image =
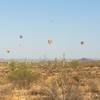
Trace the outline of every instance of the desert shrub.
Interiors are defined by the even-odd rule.
[[[10,72],[11,71],[17,70],[16,69],[18,65],[18,63],[14,61],[13,61],[8,64]]]
[[[92,94],[91,99],[92,100],[100,100],[100,93],[98,92],[99,93]]]
[[[13,82],[15,86],[22,88],[29,88],[32,83],[32,82],[36,82],[40,76],[40,73],[34,70],[34,72],[32,69],[30,65],[29,63],[29,65],[26,63],[11,62],[9,65],[9,70],[8,77],[7,77],[9,81]]]
[[[74,84],[74,81],[72,77],[71,79],[70,75],[69,77],[65,70],[62,71],[62,69],[58,76],[54,79],[52,79],[50,83],[46,85],[47,84],[44,84],[44,88],[43,92],[44,90],[47,95],[48,93],[48,99],[46,100],[83,100],[83,97],[82,96],[79,88],[78,85]]]
[[[96,79],[92,80],[89,84],[90,90],[92,94],[92,100],[99,100],[100,98],[100,90],[99,89],[100,83],[98,79]]]
[[[81,94],[80,95],[80,91],[77,84],[75,84],[75,82],[72,77],[67,74],[65,70],[64,70],[60,73],[59,73],[57,82],[62,92],[61,91],[62,99],[60,100],[83,100],[83,98]]]
[[[73,79],[79,83],[80,81],[80,77],[78,76],[74,76]]]
[[[72,86],[68,91],[66,95],[65,94],[65,99],[63,100],[83,100],[83,98],[80,93],[80,89],[79,91],[78,86]]]
[[[52,79],[50,83],[49,84],[45,83],[43,83],[43,87],[42,90],[47,97],[47,100],[60,100],[60,97],[58,92],[58,88],[59,88],[57,84],[57,81]]]
[[[79,61],[75,60],[74,60],[70,62],[70,66],[74,68],[80,67],[79,66]]]

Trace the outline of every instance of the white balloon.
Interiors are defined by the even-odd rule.
[[[53,42],[53,40],[52,39],[48,39],[48,43],[50,46]]]

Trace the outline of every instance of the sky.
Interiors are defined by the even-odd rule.
[[[36,59],[39,58],[53,58],[57,57],[59,58],[63,56],[64,53],[66,57],[67,58],[84,58],[82,57],[91,58],[100,58],[100,45],[99,47],[100,39],[100,0],[0,0],[0,58],[32,58]],[[52,39],[53,41],[52,45],[50,47],[48,44],[48,39]],[[24,35],[22,39],[19,38],[20,35]],[[79,44],[82,41],[84,41],[84,45]],[[10,49],[10,53],[5,52]]]

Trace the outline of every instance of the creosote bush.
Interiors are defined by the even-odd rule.
[[[32,67],[31,65],[27,63],[24,63],[20,62],[22,63],[16,62],[11,62],[9,65],[9,67],[8,80],[14,83],[15,86],[19,88],[29,88],[33,82],[36,82],[40,76],[40,73],[39,72],[34,70],[33,72]]]
[[[74,60],[70,62],[70,66],[74,68],[80,67],[79,66],[79,61],[75,60]]]

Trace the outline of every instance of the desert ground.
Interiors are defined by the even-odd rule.
[[[0,64],[0,100],[100,100],[100,62],[99,60],[91,61],[93,60],[89,61],[76,60],[68,61],[64,59],[58,60],[56,59],[52,61],[45,61],[45,60],[29,62],[20,62],[16,61],[2,62]]]

